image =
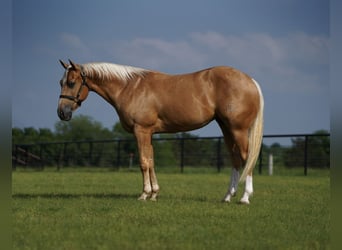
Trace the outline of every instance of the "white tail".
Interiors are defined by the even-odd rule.
[[[245,181],[247,176],[247,175],[251,174],[254,168],[258,158],[262,142],[263,134],[263,121],[264,101],[263,97],[259,84],[253,79],[252,79],[258,89],[260,101],[260,108],[254,123],[249,132],[248,156],[245,166],[240,178],[240,182]]]

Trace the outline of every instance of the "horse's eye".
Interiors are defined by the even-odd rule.
[[[67,84],[69,88],[73,88],[75,84],[75,82],[68,82]]]

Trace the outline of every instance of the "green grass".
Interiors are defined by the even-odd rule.
[[[13,172],[12,184],[13,199],[12,203],[13,213],[13,249],[20,249],[330,249],[330,180],[325,170],[322,175],[306,176],[255,176],[254,181],[255,192],[249,206],[239,205],[236,198],[231,204],[220,203],[227,188],[229,177],[226,173],[184,173],[157,173],[161,190],[158,202],[146,202],[136,201],[141,189],[142,179],[139,172],[111,171],[101,171],[95,172],[63,170],[59,172],[51,171],[35,172],[19,171]],[[241,184],[238,197],[241,197],[243,189]]]

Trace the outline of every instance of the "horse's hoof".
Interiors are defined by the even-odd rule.
[[[146,200],[150,195],[144,192],[143,192],[138,199],[138,200],[145,201],[146,201]]]
[[[152,193],[152,195],[150,199],[152,201],[157,201],[157,195],[159,194],[155,193]]]
[[[225,203],[230,203],[231,202],[230,198],[229,198],[226,197],[222,199],[222,202]]]
[[[235,193],[231,194],[229,193],[223,198],[222,202],[230,203],[231,202],[231,198],[235,196]]]
[[[241,199],[239,203],[243,205],[249,205],[250,203],[248,199],[247,200],[245,199]]]

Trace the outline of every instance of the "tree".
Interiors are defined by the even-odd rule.
[[[59,141],[66,141],[75,142],[69,144],[64,147],[63,154],[64,160],[66,165],[77,165],[81,166],[88,165],[98,165],[101,161],[102,152],[105,150],[102,144],[98,144],[90,142],[94,140],[98,140],[113,139],[113,133],[108,129],[103,127],[101,123],[88,116],[84,115],[78,115],[68,122],[60,121],[55,124],[56,136]],[[89,143],[77,143],[81,141],[89,141]]]
[[[120,122],[118,122],[115,124],[114,125],[112,129],[112,132],[114,136],[114,138],[119,139],[134,139],[134,135],[133,134],[126,131],[122,126]]]
[[[39,165],[40,163],[39,157],[45,153],[51,155],[55,155],[55,150],[51,147],[43,147],[39,145],[40,142],[49,142],[53,141],[55,137],[53,132],[49,129],[45,128],[38,129],[38,130],[32,127],[28,127],[23,129],[17,128],[12,128],[12,147],[13,145],[12,151],[13,155],[19,159],[24,159],[24,161],[29,162],[34,165],[37,164]],[[47,164],[54,163],[47,160],[45,163]],[[35,143],[38,143],[36,146]]]
[[[12,128],[12,142],[13,146],[15,144],[20,144],[24,143],[24,138],[25,138],[23,130],[19,128]]]
[[[89,140],[108,139],[113,138],[113,134],[106,128],[103,127],[101,123],[88,116],[84,115],[78,115],[71,120],[67,122],[63,121],[60,121],[55,124],[55,128],[57,137],[62,140],[77,141]]]
[[[55,135],[54,134],[50,129],[46,128],[35,129],[34,127],[27,127],[22,129],[18,128],[12,128],[12,140],[13,144],[31,144],[39,142],[50,142],[54,140],[55,139]]]
[[[317,135],[327,134],[327,131],[323,130],[319,130],[314,133],[316,136],[307,138],[307,154],[308,158],[307,161],[308,167],[319,168],[330,167],[330,138],[327,136],[319,136]],[[288,148],[285,153],[285,166],[290,167],[303,166],[304,162],[305,146],[305,138],[300,137],[292,139],[292,147]]]
[[[39,135],[37,139],[40,142],[50,142],[55,140],[55,135],[50,129],[46,128],[40,128],[39,131]]]
[[[132,133],[128,133],[122,126],[120,122],[118,122],[113,126],[112,131],[112,133],[115,139],[121,140],[117,143],[116,151],[119,151],[119,155],[123,155],[123,160],[121,156],[118,164],[121,165],[121,164],[126,165],[126,162],[128,162],[131,156],[132,158],[133,156],[133,162],[136,162],[135,163],[139,161],[138,151],[136,142]]]
[[[308,164],[310,167],[321,168],[325,168],[330,167],[330,138],[327,136],[317,136],[313,137],[310,137],[308,143]],[[313,134],[318,135],[327,134],[327,131],[323,130],[319,130]]]
[[[183,138],[183,140],[174,141],[173,148],[174,154],[177,159],[181,159],[181,154],[183,154],[183,164],[187,166],[216,166],[217,156],[216,149],[217,141],[201,139],[196,135],[189,133],[177,133],[178,138]],[[222,144],[223,151],[226,150],[222,142]],[[223,162],[224,158],[221,159]]]

